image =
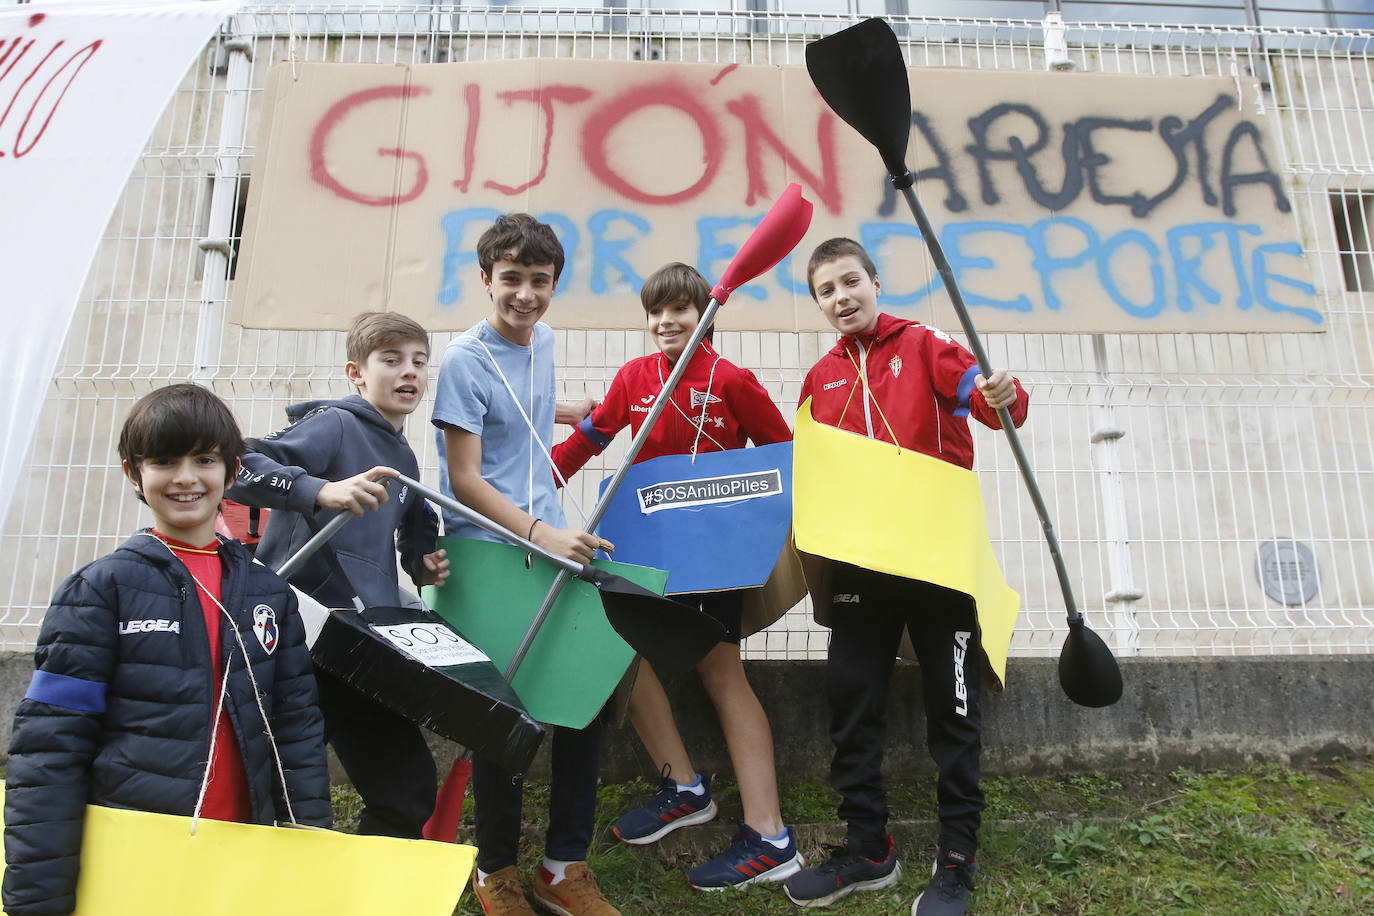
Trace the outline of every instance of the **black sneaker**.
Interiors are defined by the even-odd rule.
[[[802,870],[791,876],[784,884],[785,893],[793,903],[803,907],[821,907],[829,905],[855,891],[872,891],[891,887],[901,879],[901,868],[894,855],[892,838],[888,836],[886,857],[881,860],[870,859],[844,846],[827,846],[831,853],[830,858],[819,866]]]
[[[912,916],[963,916],[967,911],[969,899],[974,887],[973,879],[978,869],[976,861],[954,851],[940,851],[935,862],[931,880],[925,891],[916,898],[911,909]]]

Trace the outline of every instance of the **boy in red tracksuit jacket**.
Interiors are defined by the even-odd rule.
[[[740,653],[742,595],[738,590],[673,596],[719,619],[728,634],[697,666],[720,719],[740,789],[745,820],[728,851],[688,872],[691,886],[711,890],[786,879],[803,865],[794,839],[779,813],[771,734],[767,718],[744,673]],[[617,373],[603,401],[552,454],[564,481],[603,450],[626,425],[637,433],[698,323],[710,297],[710,285],[693,267],[674,262],[651,274],[640,291],[649,332],[660,352],[630,361]],[[775,404],[751,372],[730,364],[703,340],[639,454],[637,462],[664,455],[703,453],[791,440],[791,431]],[[628,710],[631,721],[662,775],[660,789],[651,801],[619,818],[614,829],[619,839],[632,845],[652,844],[675,829],[712,820],[718,811],[709,791],[709,778],[697,774],[689,759],[661,684],[648,664],[642,664]]]
[[[847,840],[827,862],[794,875],[786,884],[787,895],[802,907],[824,906],[856,890],[875,890],[895,885],[901,874],[887,826],[888,813],[881,772],[889,681],[904,629],[909,633],[921,665],[928,749],[938,768],[939,853],[931,883],[912,906],[913,916],[955,916],[965,913],[972,888],[983,794],[978,783],[981,740],[979,685],[983,660],[973,608],[967,597],[941,587],[837,562],[831,564],[831,592],[812,599],[844,601],[829,614],[832,633],[827,662],[827,693],[833,745],[832,783],[842,797],[838,815],[848,824]],[[967,416],[1000,430],[997,407],[1007,407],[1016,426],[1024,423],[1029,399],[1019,383],[1002,368],[984,379],[972,354],[941,331],[876,310],[881,287],[873,262],[859,243],[838,237],[818,245],[808,264],[808,285],[827,321],[844,336],[806,375],[798,401],[810,399],[815,421],[911,449],[971,469],[974,454]],[[875,482],[872,498],[881,499],[882,482]],[[957,697],[956,685],[966,685],[966,701]]]

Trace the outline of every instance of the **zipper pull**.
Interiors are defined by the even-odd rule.
[[[177,584],[181,603],[184,605],[188,599],[188,591],[185,582],[182,580],[178,579]]]

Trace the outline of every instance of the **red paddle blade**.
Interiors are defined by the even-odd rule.
[[[812,203],[801,197],[801,186],[792,182],[770,209],[727,267],[710,296],[723,305],[735,289],[773,267],[791,252],[808,230],[812,213]]]
[[[423,828],[423,837],[428,840],[451,843],[455,842],[472,765],[471,760],[463,755],[455,759],[449,774],[438,793],[434,812]]]

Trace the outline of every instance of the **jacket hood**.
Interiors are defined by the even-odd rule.
[[[919,326],[919,322],[912,320],[898,318],[885,312],[879,312],[877,323],[873,332],[865,334],[849,335],[843,335],[829,352],[833,355],[841,356],[845,354],[847,346],[852,342],[861,343],[866,347],[871,346],[875,342],[879,342],[900,333],[908,327]]]
[[[301,402],[289,405],[286,409],[288,421],[293,424],[316,410],[332,407],[348,411],[363,420],[385,430],[393,436],[404,436],[392,423],[382,416],[373,405],[360,395],[354,395],[341,399],[320,399]]]

